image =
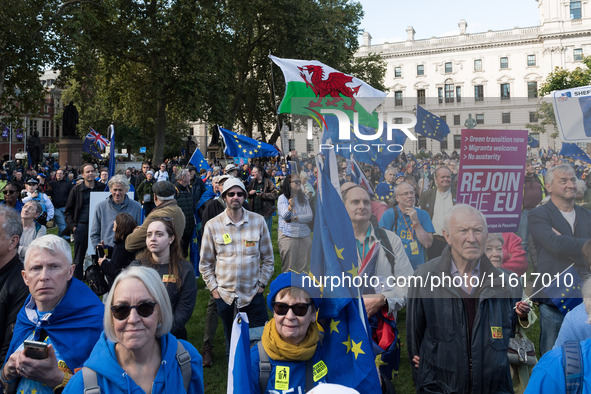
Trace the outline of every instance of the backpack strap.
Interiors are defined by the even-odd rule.
[[[259,386],[261,394],[264,394],[269,380],[271,369],[271,364],[268,355],[264,349],[262,342],[258,342],[257,347],[258,345],[259,363]]]
[[[191,357],[188,351],[184,347],[181,342],[177,340],[177,345],[178,343],[176,354],[176,358],[181,370],[185,391],[188,392],[189,386],[191,382]]]
[[[309,392],[314,387],[313,372],[313,357],[306,361],[305,374],[305,392]]]
[[[100,394],[101,392],[100,388],[97,381],[97,374],[94,370],[87,367],[82,367],[82,371],[84,386],[84,394]]]
[[[395,265],[395,258],[392,246],[388,237],[385,231],[377,225],[373,226],[377,237],[380,241],[383,246],[386,250],[386,256],[393,268]]]
[[[566,394],[578,394],[582,393],[583,373],[583,368],[580,344],[578,341],[572,340],[566,342],[562,345],[563,367],[565,376]]]

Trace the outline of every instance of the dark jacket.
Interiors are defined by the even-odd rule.
[[[111,257],[104,260],[101,265],[101,269],[105,276],[110,287],[115,279],[117,275],[131,263],[135,258],[135,252],[128,252],[125,248],[125,242],[121,242],[115,241],[113,249],[111,253]]]
[[[60,181],[54,181],[50,183],[51,188],[49,194],[52,198],[52,202],[55,208],[61,208],[65,207],[69,196],[70,192],[74,186],[70,181],[64,179]]]
[[[513,310],[513,302],[507,284],[503,287],[501,281],[501,272],[492,265],[485,255],[481,256],[480,268],[482,284],[473,294],[478,297],[475,317],[472,329],[472,337],[468,338],[467,314],[464,302],[458,290],[449,283],[431,287],[434,277],[450,277],[451,257],[451,250],[448,245],[441,256],[419,266],[413,275],[430,281],[422,284],[412,282],[409,290],[407,308],[407,336],[409,357],[411,361],[415,354],[420,356],[419,369],[412,367],[417,392],[460,393],[513,393],[512,382],[507,355],[508,345],[516,315]]]
[[[583,244],[591,238],[591,212],[576,205],[574,206],[575,212],[574,235],[571,227],[551,199],[545,204],[530,211],[528,217],[529,230],[537,251],[537,273],[547,273],[552,275],[562,272],[573,262],[582,279],[589,275],[589,269],[585,263],[581,253]],[[543,281],[539,279],[536,284],[539,289]],[[540,298],[540,302],[549,303],[551,302]],[[556,234],[553,229],[557,230],[561,235]]]
[[[195,209],[196,203],[193,197],[192,187],[190,184],[186,187],[177,182],[175,185],[176,192],[175,195],[176,202],[183,212],[185,216],[185,225],[184,234],[192,233],[195,226]]]
[[[84,183],[74,186],[70,193],[66,204],[65,215],[67,230],[72,231],[74,227],[76,227],[80,219],[80,213],[84,199],[84,193],[89,193],[93,191],[104,191],[107,185],[95,181],[92,189],[86,187]],[[88,218],[86,218],[86,219],[88,223]]]
[[[273,181],[267,177],[263,177],[262,184],[263,182],[262,194],[259,196],[247,194],[249,205],[251,211],[263,215],[264,217],[268,217],[272,215],[275,211],[275,202],[278,196]],[[247,188],[248,192],[255,189],[257,182],[256,178],[252,179]],[[255,210],[256,199],[258,198],[262,199],[261,200],[262,206],[260,211]]]
[[[5,266],[0,269],[0,359],[5,360],[6,356],[11,340],[17,316],[24,303],[25,300],[30,293],[22,278],[21,273],[23,266],[17,253]]]

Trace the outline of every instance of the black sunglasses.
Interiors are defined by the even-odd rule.
[[[11,194],[18,193],[14,190],[4,190],[3,192],[6,194]]]
[[[156,302],[145,301],[135,305],[115,305],[111,307],[111,311],[113,316],[118,320],[124,320],[128,318],[130,314],[132,309],[136,309],[137,314],[142,318],[146,318],[152,315],[154,311],[157,304]]]
[[[280,316],[285,316],[288,312],[290,308],[296,316],[301,317],[305,316],[308,312],[309,306],[310,308],[311,303],[300,303],[292,305],[287,304],[279,302],[275,302],[273,305],[273,309],[274,313]]]
[[[233,197],[235,196],[240,197],[244,197],[245,195],[245,193],[243,192],[228,192],[227,195],[229,197]]]

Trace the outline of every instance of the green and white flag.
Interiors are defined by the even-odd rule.
[[[377,115],[374,111],[384,100],[387,93],[376,89],[359,79],[343,73],[315,60],[306,60],[284,59],[269,55],[273,62],[280,67],[284,75],[286,83],[286,91],[278,111],[280,113],[289,113],[303,115],[311,115],[323,109],[337,109],[346,112],[353,121],[353,113],[357,112],[359,116],[359,123],[371,127],[376,128],[378,124]]]

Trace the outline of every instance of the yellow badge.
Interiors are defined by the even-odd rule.
[[[176,279],[175,275],[163,275],[163,277],[162,281],[165,283],[176,283]]]
[[[418,245],[416,241],[412,241],[410,242],[410,246],[412,254],[413,255],[418,255],[419,253]]]
[[[225,233],[223,236],[224,244],[228,244],[231,243],[232,240],[229,233]]]
[[[255,246],[256,242],[254,241],[245,241],[245,247],[251,247]]]
[[[313,365],[313,378],[314,382],[316,382],[320,379],[327,375],[327,367],[325,363],[321,360],[319,362]]]
[[[491,326],[492,338],[495,339],[501,339],[503,338],[502,327],[497,327]]]
[[[285,366],[280,366],[276,368],[275,381],[275,390],[288,390],[289,388],[289,378],[290,368]]]

